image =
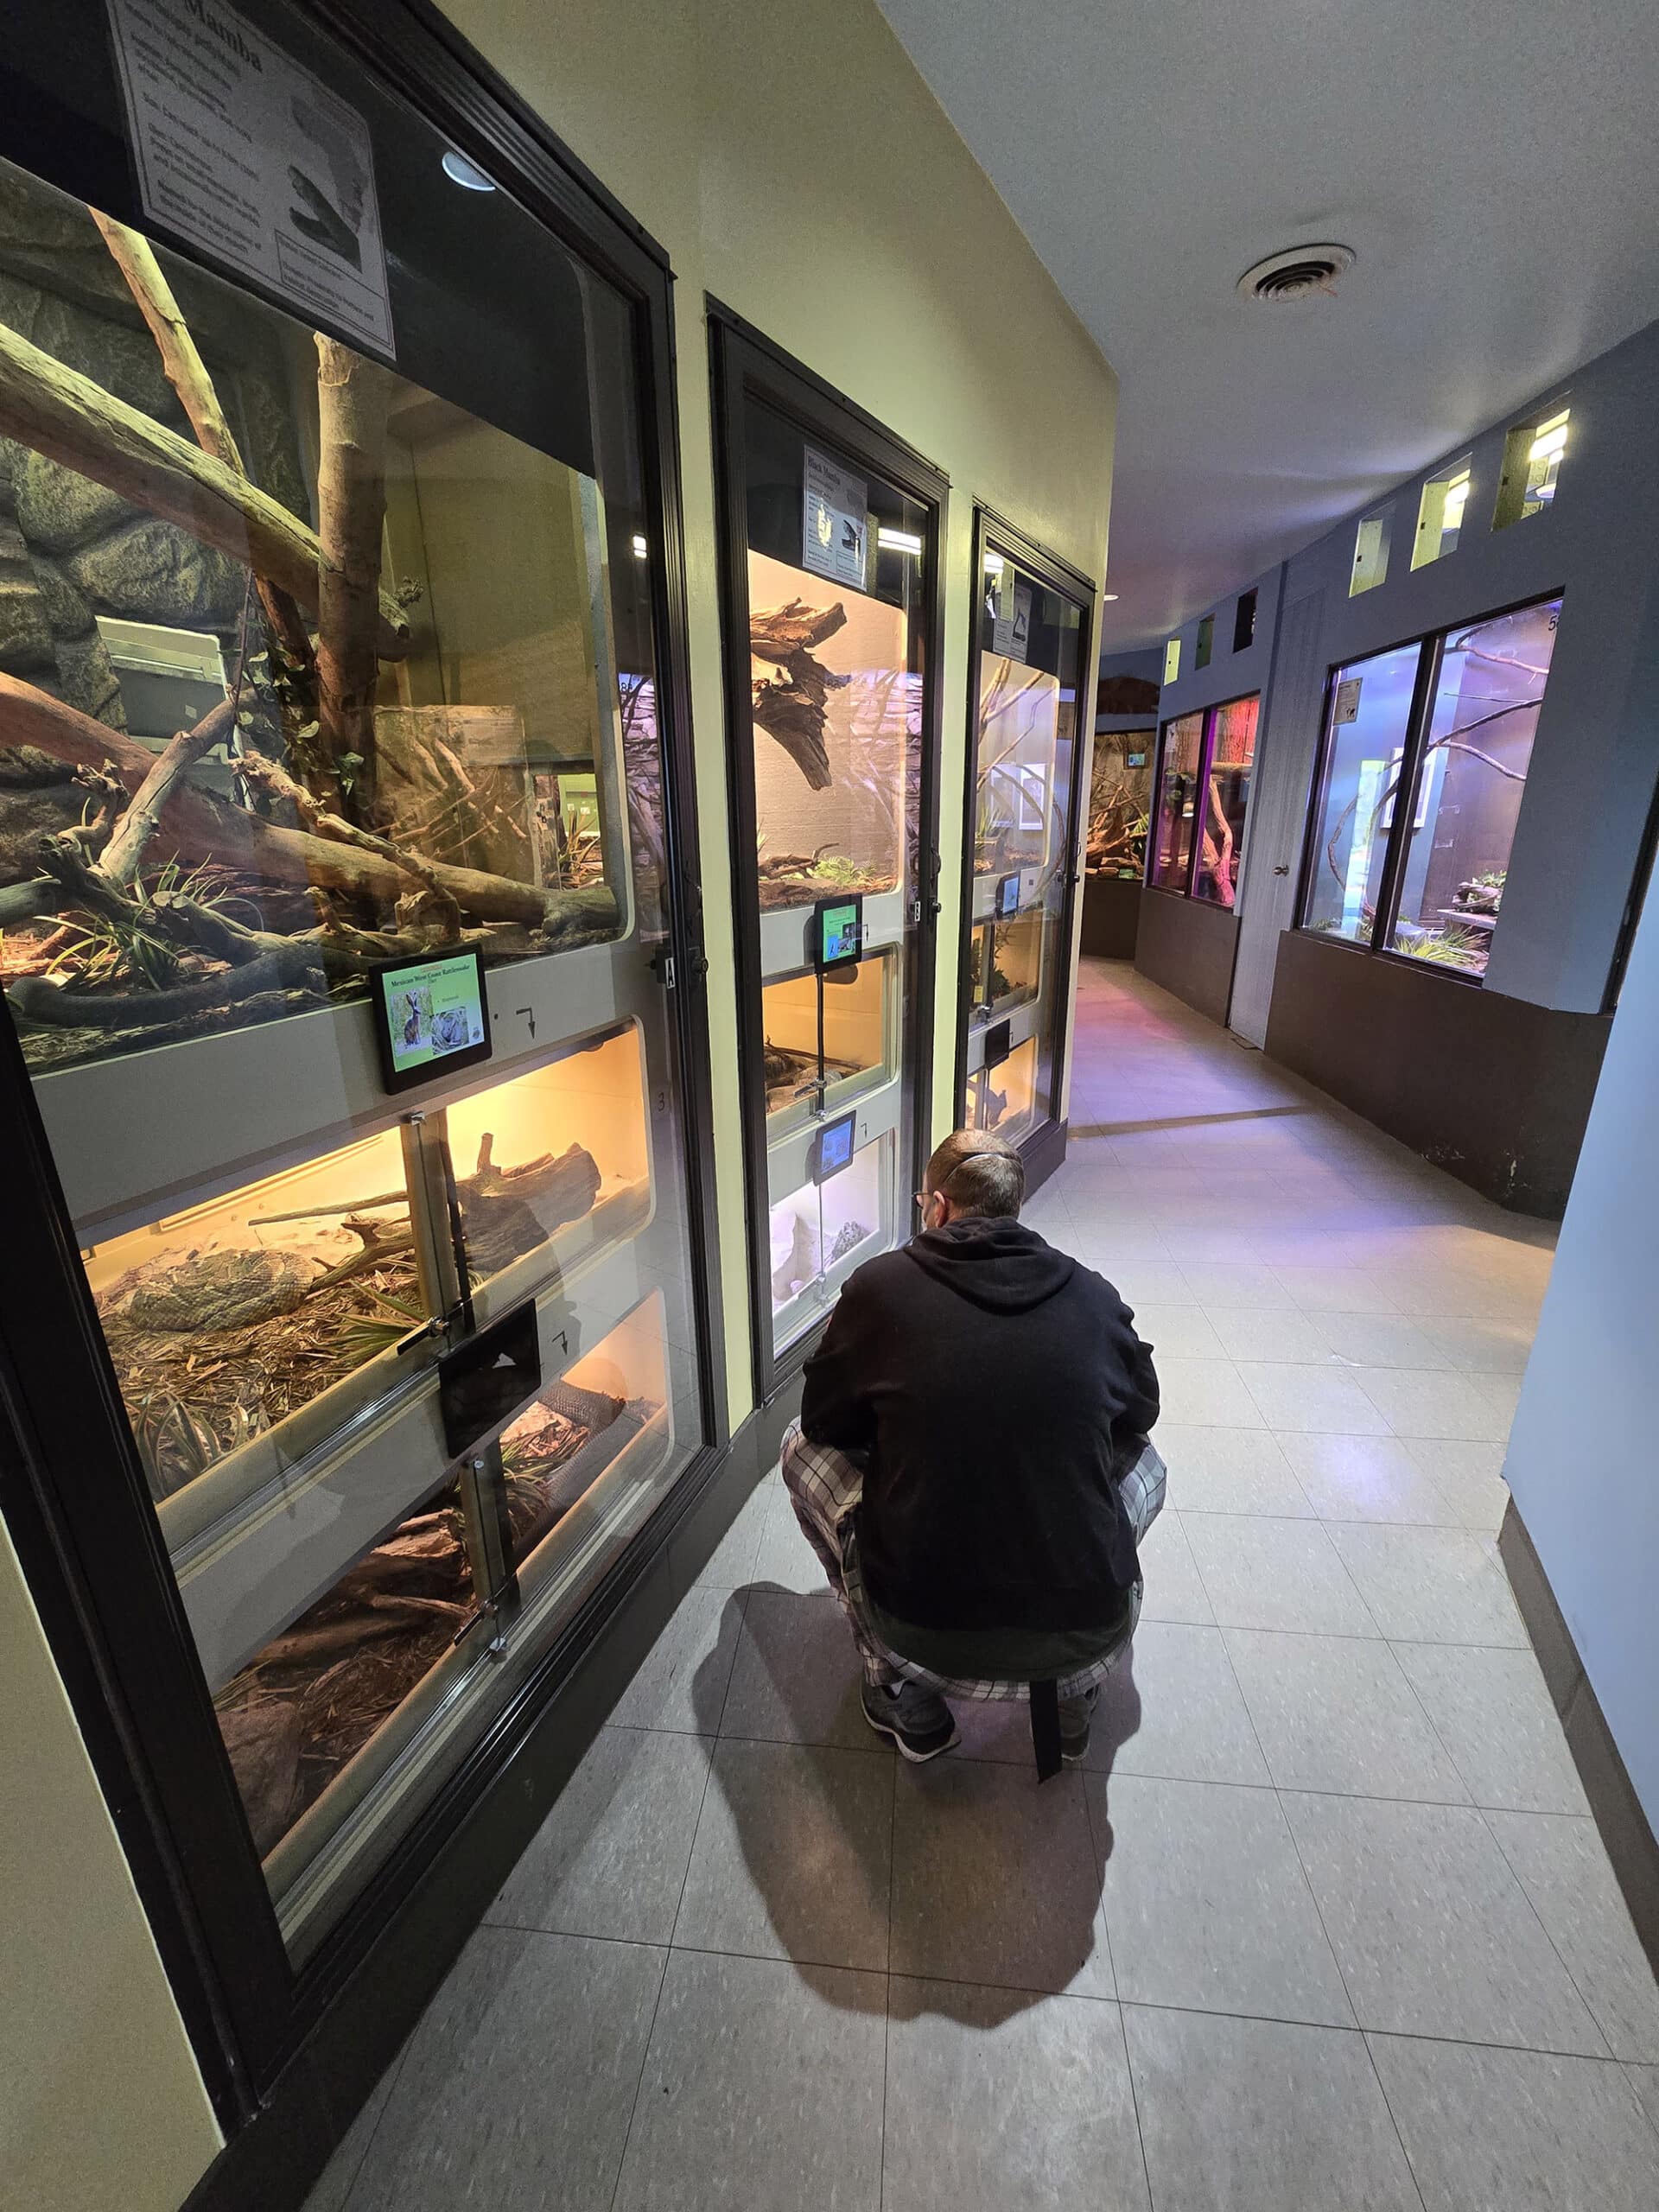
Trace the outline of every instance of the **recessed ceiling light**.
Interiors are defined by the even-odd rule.
[[[1333,292],[1338,280],[1355,264],[1353,250],[1335,243],[1315,243],[1285,250],[1255,263],[1237,280],[1236,289],[1243,296],[1274,305]]]
[[[1114,602],[1120,597],[1116,593],[1108,592],[1102,594],[1103,602]]]

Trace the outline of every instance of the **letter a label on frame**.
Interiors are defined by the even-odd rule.
[[[365,117],[236,10],[217,0],[107,0],[141,200],[146,216],[348,339],[390,358],[396,352],[369,130]]]

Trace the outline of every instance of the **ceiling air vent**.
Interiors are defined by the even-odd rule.
[[[1236,289],[1243,296],[1275,304],[1333,292],[1338,280],[1353,264],[1356,257],[1351,249],[1338,244],[1323,243],[1302,245],[1274,254],[1255,264],[1239,278]]]

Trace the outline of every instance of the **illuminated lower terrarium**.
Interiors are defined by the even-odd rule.
[[[626,1027],[425,1116],[418,1128],[397,1127],[86,1249],[83,1261],[153,1497],[168,1499],[229,1455],[268,1436],[282,1462],[299,1457],[390,1381],[397,1351],[443,1305],[442,1286],[423,1263],[411,1187],[421,1179],[420,1147],[448,1139],[469,1282],[478,1290],[511,1276],[515,1293],[639,1226],[650,1206],[642,1054],[638,1033]]]
[[[1005,922],[988,922],[976,930],[969,943],[969,996],[976,1021],[995,1018],[998,1013],[1027,1001],[1036,993],[1039,981],[1046,916],[1045,908],[1034,907]]]
[[[848,1275],[864,1260],[888,1247],[896,1215],[893,1188],[896,1154],[890,1134],[855,1152],[847,1167],[819,1185],[808,1182],[770,1206],[771,1290],[775,1335],[780,1344],[821,1316]]]
[[[804,906],[839,892],[882,893],[899,887],[906,862],[906,822],[917,768],[921,689],[906,665],[907,620],[902,608],[751,551],[748,577],[759,898],[762,909]]]
[[[357,1800],[347,1770],[361,1752],[372,1757],[378,1776],[404,1746],[388,1724],[406,1707],[410,1734],[421,1718],[416,1691],[434,1706],[444,1677],[472,1663],[456,1643],[474,1622],[480,1606],[461,1485],[449,1478],[423,1505],[348,1567],[329,1590],[269,1642],[215,1694],[216,1712],[257,1849],[267,1858],[315,1807],[315,1821],[334,1827]],[[510,1554],[532,1606],[543,1585],[566,1579],[602,1539],[608,1548],[649,1507],[665,1442],[665,1359],[660,1300],[649,1300],[519,1414],[499,1438]],[[337,1782],[350,1802],[320,1804]]]
[[[806,974],[767,983],[762,992],[767,1116],[774,1129],[835,1106],[870,1081],[881,1079],[893,1065],[896,961],[893,955],[868,956],[847,976]]]
[[[969,1077],[967,1089],[967,1125],[976,1129],[993,1131],[1012,1141],[1017,1141],[1036,1125],[1037,1040],[1032,1037],[995,1068],[977,1070]]]
[[[151,245],[138,233],[0,162],[0,410],[10,431],[0,510],[9,554],[0,713],[0,975],[30,1068],[52,1071],[361,999],[375,961],[466,942],[494,963],[617,938],[628,927],[630,813],[620,728],[628,687],[613,665],[605,502],[593,478]]]

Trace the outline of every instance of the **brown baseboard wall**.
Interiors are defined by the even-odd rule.
[[[1511,1499],[1498,1535],[1498,1546],[1517,1604],[1560,1718],[1591,1808],[1640,1939],[1659,1974],[1659,1847],[1590,1682],[1522,1518]]]

